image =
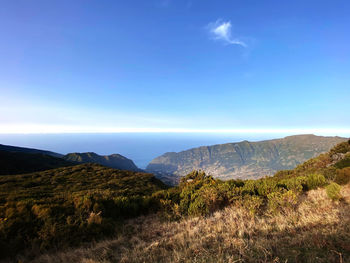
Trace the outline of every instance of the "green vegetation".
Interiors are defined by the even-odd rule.
[[[340,192],[341,188],[339,184],[332,182],[334,183],[329,184],[326,188],[326,192],[329,198],[335,201],[338,200],[342,199],[340,198],[342,197]]]
[[[156,210],[157,206],[151,194],[165,188],[165,185],[151,174],[138,173],[107,168],[96,164],[84,164],[75,166],[21,175],[10,175],[0,177],[0,255],[5,256],[13,255],[24,249],[41,250],[57,247],[67,247],[115,233],[115,227],[119,225],[121,220]]]
[[[267,177],[256,180],[234,180],[224,181],[216,179],[202,171],[193,171],[181,179],[180,183],[177,187],[168,188],[151,174],[116,170],[93,164],[86,164],[27,174],[0,177],[0,255],[13,255],[21,251],[41,251],[53,248],[65,248],[78,245],[83,242],[97,239],[117,233],[124,219],[152,212],[159,215],[162,220],[171,221],[199,216],[203,218],[209,217],[216,211],[229,207],[246,210],[250,218],[261,217],[275,218],[286,217],[298,208],[306,194],[310,190],[326,187],[327,194],[333,201],[342,198],[339,184],[349,183],[349,167],[345,167],[344,161],[350,152],[350,141],[341,143],[328,152],[310,160],[292,170],[280,171],[272,177]],[[340,253],[344,253],[343,249],[339,248]]]
[[[95,163],[100,164],[104,166],[122,170],[137,171],[141,171],[134,163],[133,161],[123,156],[118,154],[114,154],[105,156],[102,156],[92,152],[89,152],[85,153],[71,153],[64,156],[62,158],[68,161],[79,163]]]
[[[324,186],[326,185],[326,181],[325,177],[321,174],[315,173],[311,173],[307,178],[307,183],[308,189],[318,189],[316,188]]]
[[[334,180],[337,183],[343,185],[348,184],[346,183],[350,182],[350,163],[348,167],[341,169],[336,170],[336,174]]]
[[[178,186],[153,195],[162,204],[166,204],[166,218],[177,218],[185,216],[190,216],[209,215],[215,211],[221,209],[226,206],[239,203],[248,208],[252,214],[265,211],[275,214],[281,212],[291,209],[297,204],[299,195],[304,192],[326,186],[331,183],[327,191],[332,199],[338,198],[336,183],[345,184],[350,181],[350,167],[345,167],[341,164],[342,169],[338,168],[340,163],[344,164],[344,160],[350,152],[350,140],[337,145],[327,153],[312,159],[298,166],[293,170],[286,170],[278,172],[272,177],[267,177],[256,180],[234,180],[222,181],[206,174],[202,171],[194,171],[181,179],[179,186]]]
[[[326,137],[311,135],[296,135],[279,139],[255,142],[242,141],[242,142],[199,147],[176,153],[174,152],[166,153],[158,157],[151,161],[146,170],[150,172],[155,172],[158,177],[169,182],[179,180],[180,176],[185,176],[193,170],[202,169],[216,178],[227,180],[235,178],[254,179],[260,178],[267,175],[272,177],[278,170],[293,169],[298,165],[324,152],[328,151],[337,144],[346,141],[346,138],[336,137]],[[347,147],[333,150],[338,153],[343,153],[347,152]]]

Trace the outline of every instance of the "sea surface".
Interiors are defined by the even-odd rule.
[[[238,142],[245,140],[252,141],[256,141],[286,137],[287,134],[233,134],[193,133],[136,133],[88,134],[82,134],[0,134],[0,144],[33,148],[52,151],[63,154],[74,152],[94,152],[101,155],[107,155],[117,153],[133,160],[138,167],[144,169],[152,159],[167,152],[177,152],[196,147],[225,143]]]

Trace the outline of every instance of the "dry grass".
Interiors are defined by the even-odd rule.
[[[121,262],[125,263],[148,262],[274,262],[339,262],[343,263],[350,262],[350,184],[342,188],[343,199],[339,202],[333,202],[327,196],[324,189],[310,191],[304,196],[295,210],[290,210],[275,216],[267,215],[253,216],[243,208],[233,206],[218,212],[207,218],[195,218],[185,219],[179,222],[162,222],[155,216],[141,217],[131,221],[124,227],[124,234],[117,238],[96,243],[88,247],[50,254],[43,255],[33,261],[38,263],[71,262],[93,263],[102,262]]]

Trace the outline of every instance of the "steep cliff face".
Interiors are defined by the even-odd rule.
[[[92,152],[88,152],[86,153],[70,153],[64,156],[63,158],[68,161],[80,163],[95,163],[100,164],[105,166],[122,170],[139,171],[141,170],[135,165],[133,161],[123,156],[118,154],[114,154],[105,156],[102,156]]]
[[[243,141],[238,143],[232,143],[199,147],[177,153],[173,152],[167,153],[152,160],[145,170],[155,173],[160,177],[169,178],[173,177],[177,178],[185,175],[195,169],[200,169],[214,176],[222,179],[241,178],[256,178],[268,175],[273,175],[276,171],[284,169],[290,169],[307,160],[329,150],[336,144],[346,140],[345,138],[337,137],[327,137],[311,135],[297,135],[279,139],[256,142]]]

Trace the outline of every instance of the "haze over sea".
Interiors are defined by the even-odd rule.
[[[117,153],[133,160],[138,167],[145,168],[152,159],[166,152],[177,152],[195,147],[232,142],[238,142],[243,140],[256,141],[268,139],[281,138],[289,134],[239,134],[217,133],[111,133],[107,134],[95,133],[97,134],[85,133],[80,134],[74,133],[72,134],[0,134],[0,143],[10,145],[48,150],[64,154],[72,152],[93,152],[103,155],[107,155]]]

